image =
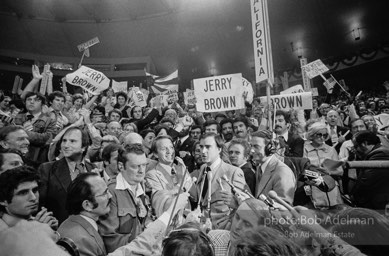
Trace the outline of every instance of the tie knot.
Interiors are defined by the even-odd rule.
[[[35,117],[33,115],[29,114],[27,116],[27,120],[31,120]]]
[[[173,167],[171,170],[171,174],[174,175],[176,175],[176,171]]]

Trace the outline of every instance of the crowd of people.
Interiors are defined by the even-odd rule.
[[[159,105],[142,107],[134,105],[127,92],[114,92],[111,87],[100,95],[74,94],[58,91],[43,96],[39,91],[40,70],[33,69],[34,80],[18,95],[5,91],[0,94],[0,255],[175,255],[238,255],[385,255],[389,244],[389,222],[387,218],[389,206],[389,93],[380,97],[366,93],[338,95],[329,90],[326,98],[312,98],[313,108],[309,110],[294,110],[274,109],[256,98],[243,109],[212,113],[199,113],[194,105],[186,105],[180,100],[163,107]],[[358,161],[361,166],[352,165]]]

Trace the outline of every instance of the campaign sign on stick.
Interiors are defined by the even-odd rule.
[[[195,96],[197,100],[196,105],[198,111],[203,112],[217,112],[231,110],[241,109],[245,107],[244,103],[242,85],[242,73],[237,73],[239,74],[234,74],[219,76],[210,77],[198,79],[193,80],[194,86]]]
[[[308,78],[312,79],[317,76],[326,72],[329,71],[329,70],[320,59],[317,60],[312,62],[308,64],[301,67],[305,72],[305,73],[308,77]]]
[[[128,82],[126,81],[122,81],[118,82],[114,80],[112,80],[112,88],[115,93],[118,92],[122,91],[123,92],[127,92]]]
[[[196,104],[196,100],[194,92],[194,90],[188,90],[182,94],[184,94],[184,103],[187,105],[194,105]]]
[[[169,91],[168,95],[167,93],[168,97],[168,102],[177,102],[178,100],[178,93],[174,91]]]
[[[77,46],[78,50],[81,52],[96,44],[100,42],[98,38],[99,37],[94,37],[96,38],[92,38],[92,39]]]
[[[296,85],[285,90],[280,92],[280,94],[288,94],[299,93],[303,93],[304,91],[303,87],[301,87],[303,86],[299,84],[297,85]]]
[[[110,80],[103,73],[87,67],[82,65],[79,69],[72,73],[66,75],[66,82],[75,86],[78,86],[91,93],[94,95],[98,95],[109,87]]]
[[[269,20],[268,15],[267,0],[251,0],[250,3],[251,9],[252,27],[254,54],[255,70],[256,82],[259,83],[263,81],[268,80],[272,83],[274,82],[274,78],[271,47],[270,36]]]
[[[280,95],[274,95],[270,97],[271,99],[271,103],[272,105],[273,103],[277,110],[287,110],[291,109],[298,110],[308,109],[312,109],[312,92],[305,92],[303,93],[286,94]],[[267,96],[262,96],[264,97],[260,97],[261,104],[263,102],[267,102]]]

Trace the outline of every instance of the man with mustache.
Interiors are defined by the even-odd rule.
[[[278,140],[282,140],[287,145],[285,149],[285,156],[292,157],[303,157],[304,140],[299,136],[298,135],[294,135],[289,131],[290,123],[290,117],[288,113],[282,110],[277,110],[276,113],[274,131]]]
[[[231,141],[234,135],[233,134],[233,120],[228,118],[224,118],[226,119],[221,120],[220,124],[222,132],[223,138],[225,142],[226,143]]]
[[[68,190],[66,203],[67,209],[70,215],[61,225],[58,230],[61,236],[72,239],[75,244],[78,248],[80,255],[107,255],[102,237],[98,234],[98,227],[97,222],[99,218],[109,213],[110,209],[110,202],[112,197],[104,180],[96,173],[82,173],[71,183]]]

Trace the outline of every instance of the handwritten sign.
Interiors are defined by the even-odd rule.
[[[102,91],[106,90],[109,86],[110,81],[103,73],[87,67],[82,65],[79,69],[72,73],[66,75],[66,82],[75,86],[78,86],[89,92],[94,95],[99,95]]]
[[[255,70],[256,76],[256,82],[259,83],[268,79],[272,83],[274,82],[274,78],[270,37],[270,33],[269,24],[267,2],[266,0],[251,0],[250,3],[251,8],[252,28],[254,51]]]
[[[128,82],[126,81],[122,81],[118,82],[114,80],[112,80],[112,88],[115,93],[118,92],[122,91],[123,92],[127,92]]]
[[[288,94],[299,93],[303,93],[304,91],[303,87],[301,87],[303,86],[299,84],[297,85],[296,85],[285,90],[280,92],[280,94]]]
[[[203,112],[217,112],[229,110],[241,109],[245,107],[244,102],[242,88],[242,73],[234,74],[220,76],[210,77],[198,79],[193,80],[195,96],[197,100],[196,106],[198,111]]]
[[[170,103],[176,102],[180,99],[178,99],[178,94],[177,92],[173,92],[173,91],[169,93],[168,96],[168,102],[172,102]]]
[[[274,95],[270,97],[271,101],[272,102],[270,103],[275,105],[277,110],[279,109],[283,110],[296,109],[294,110],[312,109],[312,93],[310,92],[305,92],[303,93],[286,94],[280,95]],[[267,102],[267,98],[265,95],[264,97],[260,97],[261,104],[263,102]]]
[[[99,37],[94,37],[96,38],[92,38],[92,39],[77,46],[78,50],[81,52],[98,43],[100,43],[99,39],[97,38]]]
[[[308,64],[301,67],[304,73],[305,70],[305,74],[309,77],[308,78],[312,79],[317,76],[326,72],[329,71],[329,70],[320,59],[317,60],[312,62]]]
[[[133,93],[133,97],[132,98],[135,104],[135,106],[138,106],[143,107],[147,106],[146,98],[145,97],[143,93],[139,90],[138,90]]]
[[[311,89],[311,85],[310,80],[306,74],[306,71],[302,68],[302,77],[304,89],[306,91],[310,91]],[[300,61],[300,66],[302,67],[304,66],[308,64],[307,59],[308,58],[301,58]]]
[[[252,85],[248,80],[243,77],[242,78],[243,88],[244,92],[246,92],[247,93],[246,100],[247,101],[251,104],[253,102],[254,94],[253,88]]]
[[[188,90],[182,94],[184,94],[184,103],[187,105],[194,105],[196,104],[196,100],[194,92],[194,90]]]
[[[163,107],[161,108],[168,106],[168,101],[167,103],[168,95],[159,95],[155,97],[150,100],[151,107]]]

